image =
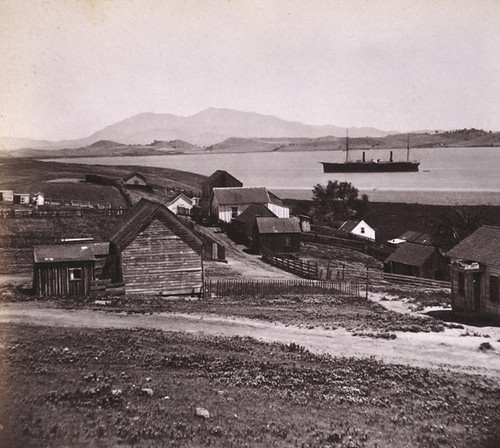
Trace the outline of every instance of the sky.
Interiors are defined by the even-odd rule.
[[[109,125],[139,113],[152,112],[189,116],[212,106],[266,114],[309,124],[329,124],[348,127],[368,126],[388,131],[445,130],[474,127],[500,132],[500,1],[493,0],[202,0],[0,0],[0,136],[56,140],[85,137]]]

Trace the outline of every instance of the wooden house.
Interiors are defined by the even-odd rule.
[[[141,199],[135,206],[124,214],[120,223],[107,234],[106,238],[110,243],[110,259],[106,270],[113,283],[124,283],[125,294],[173,295],[201,293],[203,284],[202,241],[195,231],[186,226],[180,219],[164,205],[144,199]]]
[[[384,272],[395,274],[433,279],[438,280],[447,280],[447,268],[448,260],[436,247],[408,242],[402,245],[384,261]]]
[[[299,219],[300,227],[302,232],[307,233],[311,232],[312,219],[310,216],[304,215],[299,215]]]
[[[191,210],[194,205],[193,200],[183,193],[181,192],[176,195],[172,198],[166,203],[167,208],[175,214],[178,215],[189,215]]]
[[[12,190],[0,190],[0,203],[2,203],[13,204],[14,200],[14,194]]]
[[[222,170],[217,170],[202,183],[202,192],[199,205],[201,207],[203,216],[207,218],[209,217],[210,213],[212,193],[214,188],[243,187],[243,183],[226,171]]]
[[[147,187],[147,180],[144,176],[139,173],[136,172],[124,179],[124,184],[128,186],[139,187]]]
[[[375,230],[370,226],[363,220],[348,220],[342,224],[342,225],[339,229],[339,231],[354,235],[358,237],[364,238],[375,242]]]
[[[34,246],[34,268],[33,285],[36,296],[83,296],[91,294],[93,282],[100,278],[109,249],[109,243],[82,242],[77,244],[62,244]]]
[[[500,226],[486,226],[481,227],[450,250],[447,254],[450,258],[451,294],[453,311],[458,312],[481,315],[500,319]]]
[[[298,218],[283,218],[261,217],[256,217],[253,231],[253,235],[251,249],[256,253],[262,253],[263,250],[269,250],[275,253],[295,253],[300,252],[301,233]]]
[[[19,193],[21,194],[15,193],[14,192],[13,199],[13,203],[16,205],[29,205],[30,203],[30,194],[24,193]]]
[[[253,237],[253,231],[256,217],[267,217],[276,218],[277,216],[268,208],[264,205],[260,204],[252,204],[247,208],[238,216],[232,220],[230,230],[229,228],[229,233],[232,239],[236,242],[250,246],[250,243]]]
[[[214,221],[221,221],[227,223],[238,216],[247,208],[253,204],[260,204],[266,206],[271,202],[265,187],[241,187],[239,188],[214,188],[211,201],[211,215]]]

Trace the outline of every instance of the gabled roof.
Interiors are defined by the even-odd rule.
[[[229,185],[242,187],[243,183],[226,171],[222,170],[217,170],[210,176],[206,180],[202,182],[202,185],[211,185],[209,186],[218,185],[223,186],[223,185],[227,186]]]
[[[428,233],[413,231],[407,231],[398,238],[404,240],[407,242],[411,242],[415,243],[422,244],[432,245],[432,241],[430,236]]]
[[[273,204],[283,205],[283,203],[282,199],[278,197],[278,196],[270,191],[268,193],[270,200],[270,202],[275,203]]]
[[[78,244],[66,244],[44,245],[34,246],[34,263],[52,263],[78,261],[95,261],[97,255],[107,255],[109,252],[109,243],[82,243]]]
[[[360,222],[363,222],[360,220],[347,220],[349,221],[345,221],[339,229],[340,230],[347,232],[352,232]]]
[[[252,204],[244,210],[240,215],[233,219],[233,221],[237,221],[245,223],[249,223],[254,221],[256,217],[276,217],[276,215],[264,205],[260,204]]]
[[[213,188],[213,195],[219,205],[246,204],[258,203],[262,204],[271,202],[265,187],[229,187],[227,188]]]
[[[301,233],[299,222],[296,218],[282,218],[256,217],[256,223],[257,227],[260,234],[278,234]]]
[[[148,200],[143,198],[132,208],[127,211],[123,216],[119,224],[106,233],[105,238],[117,246],[120,251],[123,251],[129,244],[133,242],[140,232],[144,231],[156,218],[188,244],[195,252],[200,252],[202,247],[203,242],[196,232],[187,226],[172,212],[167,207],[162,204]]]
[[[177,200],[182,199],[190,204],[194,203],[193,202],[192,199],[188,197],[188,196],[181,192],[177,194],[167,202],[167,206],[172,204],[176,202]]]
[[[436,252],[436,248],[430,246],[419,244],[411,243],[407,242],[401,246],[392,254],[385,260],[385,263],[390,261],[407,265],[420,267]]]
[[[147,181],[146,177],[140,174],[140,173],[135,172],[125,178],[124,180],[125,182],[129,180],[134,177],[137,177],[141,179],[145,182]]]
[[[484,225],[463,240],[450,250],[448,251],[447,255],[454,258],[460,258],[481,263],[487,265],[491,265],[500,266],[500,227],[496,226]]]

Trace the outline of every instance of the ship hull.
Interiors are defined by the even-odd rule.
[[[323,166],[323,171],[326,173],[359,172],[363,173],[364,172],[370,173],[379,172],[417,172],[419,169],[419,162],[374,162],[370,161],[368,162],[349,162],[339,163],[321,162]]]

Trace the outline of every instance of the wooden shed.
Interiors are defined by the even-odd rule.
[[[171,295],[201,293],[203,284],[203,268],[202,255],[203,243],[200,237],[164,205],[144,199],[142,199],[124,215],[122,221],[105,236],[110,243],[110,262],[108,266],[108,272],[113,283],[124,283],[125,294]]]
[[[124,181],[125,185],[135,187],[141,187],[143,188],[147,186],[147,180],[144,176],[139,173],[135,172],[129,176],[124,179]]]
[[[11,190],[0,190],[0,203],[7,203],[12,204],[14,201],[14,192]]]
[[[275,218],[277,217],[269,208],[264,205],[258,204],[252,204],[238,216],[232,220],[229,232],[232,239],[236,242],[250,246],[250,243],[253,237],[253,230],[255,223],[255,217],[268,217]]]
[[[89,295],[94,281],[100,277],[104,263],[109,251],[109,244],[85,242],[78,244],[68,244],[42,245],[34,247],[34,267],[33,286],[36,296],[82,296]]]
[[[280,218],[256,217],[253,231],[253,238],[251,247],[254,252],[259,253],[266,249],[276,253],[295,253],[300,252],[301,231],[298,218]]]
[[[384,261],[384,271],[393,274],[405,275],[438,280],[444,280],[448,279],[447,272],[448,259],[441,253],[437,247],[427,245],[405,242]]]
[[[200,202],[200,206],[202,210],[202,213],[205,218],[208,218],[210,214],[210,203],[212,195],[213,188],[230,187],[243,187],[243,183],[226,171],[222,170],[217,170],[202,183],[202,194]]]
[[[270,199],[267,191],[265,187],[236,187],[232,188],[214,188],[211,200],[211,216],[215,222],[222,222],[229,223],[238,216],[252,204],[259,204],[268,206]]]
[[[453,311],[490,317],[500,320],[500,227],[485,225],[466,238],[448,252],[451,262],[450,266],[452,306]]]

